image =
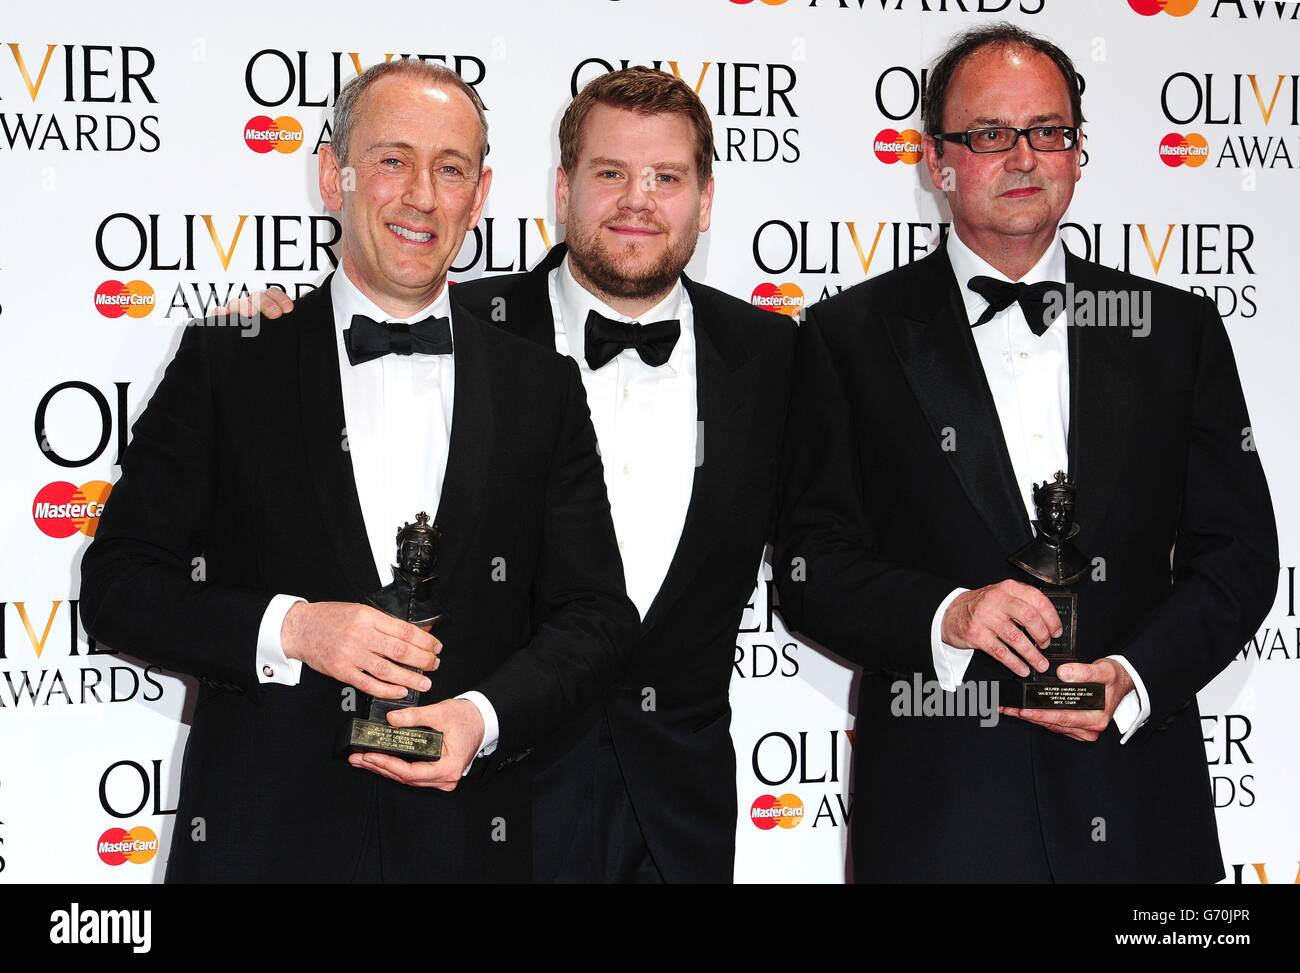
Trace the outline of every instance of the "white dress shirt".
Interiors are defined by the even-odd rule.
[[[1067,325],[1060,314],[1040,337],[1032,332],[1017,301],[972,331],[997,412],[1012,467],[1030,521],[1036,517],[1032,494],[1033,483],[1050,479],[1058,471],[1069,471],[1068,445],[1070,389]],[[1005,281],[1011,280],[962,243],[955,229],[947,237],[947,251],[970,324],[976,322],[989,306],[987,300],[966,286],[971,278],[982,275]],[[957,588],[946,597],[934,615],[931,630],[932,656],[941,687],[952,692],[961,681],[975,649],[959,649],[941,641],[941,624],[945,611],[956,597],[969,589]],[[1150,715],[1149,699],[1139,675],[1123,656],[1112,655],[1132,677],[1135,687],[1118,705],[1112,718],[1125,743]],[[1029,284],[1050,280],[1066,282],[1065,249],[1058,236],[1020,281]]]
[[[566,259],[548,275],[549,296],[554,320],[556,350],[577,362],[598,441],[614,526],[625,573],[627,592],[643,620],[665,577],[680,539],[692,493],[696,465],[697,415],[696,346],[692,305],[680,279],[665,299],[635,320],[613,310],[577,283]],[[656,367],[645,364],[634,349],[624,350],[600,369],[592,370],[585,360],[585,322],[591,309],[615,321],[648,323],[675,318],[680,322],[681,333],[666,364]]]
[[[357,313],[378,321],[417,322],[428,316],[452,317],[446,284],[430,304],[408,317],[393,318],[357,289],[340,264],[332,278],[331,291],[345,426],[340,432],[340,447],[348,450],[370,550],[379,578],[391,580],[397,530],[423,510],[435,519],[445,476],[453,411],[455,374],[454,355],[388,354],[354,366],[349,362],[342,334]],[[279,593],[267,607],[258,633],[257,666],[259,682],[297,685],[301,672],[301,661],[286,658],[279,636],[287,610],[302,598]],[[485,733],[480,756],[494,751],[500,730],[494,709],[484,695],[472,691],[460,696],[474,703],[484,719]]]

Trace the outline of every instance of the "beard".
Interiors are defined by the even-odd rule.
[[[675,284],[693,254],[699,231],[694,225],[681,238],[674,240],[650,266],[636,266],[637,258],[611,251],[601,237],[602,228],[613,223],[601,223],[587,231],[581,231],[567,238],[569,256],[577,268],[597,290],[607,295],[624,299],[646,299],[666,292]],[[668,227],[655,222],[646,225],[665,233]]]

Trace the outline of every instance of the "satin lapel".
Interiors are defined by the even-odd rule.
[[[296,314],[302,316],[297,332],[299,341],[299,407],[310,480],[324,517],[323,530],[330,543],[349,592],[359,597],[378,588],[382,584],[376,572],[357,491],[350,454],[346,449],[345,420],[339,373],[339,362],[331,296],[331,279],[299,302]]]
[[[1078,324],[1069,328],[1070,392],[1069,453],[1071,472],[1078,485],[1074,518],[1081,528],[1081,541],[1100,528],[1113,494],[1125,451],[1132,415],[1134,389],[1130,349],[1124,342],[1136,341],[1127,327]],[[1096,309],[1098,292],[1103,285],[1093,264],[1067,253],[1067,281],[1072,284],[1075,297],[1091,301]]]
[[[550,300],[548,279],[551,271],[557,267],[564,258],[566,247],[561,243],[555,245],[537,266],[522,276],[512,290],[502,297],[505,303],[502,309],[505,325],[510,332],[540,345],[555,349],[555,323]],[[488,311],[489,317],[496,313],[494,308]]]
[[[664,580],[643,621],[642,632],[646,633],[668,614],[674,602],[685,592],[718,537],[719,525],[728,519],[744,453],[753,403],[749,391],[758,359],[749,356],[733,324],[695,284],[684,276],[683,280],[692,303],[696,341],[697,371],[697,434],[701,437],[690,502],[679,543]]]
[[[928,274],[914,286],[912,306],[903,313],[883,311],[891,343],[915,395],[932,428],[936,444],[945,447],[944,454],[976,510],[1009,555],[1033,536],[1020,491],[1017,485],[999,419],[946,252],[942,248],[924,260]]]
[[[454,287],[451,292],[452,324],[455,364],[455,384],[450,442],[440,502],[435,522],[443,536],[436,570],[442,578],[454,578],[457,565],[467,549],[479,514],[493,442],[492,376],[482,329],[489,326],[474,317],[457,302]]]

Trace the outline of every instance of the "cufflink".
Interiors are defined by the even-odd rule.
[[[265,677],[270,678],[274,677],[274,668],[268,664],[263,666],[262,672]]]

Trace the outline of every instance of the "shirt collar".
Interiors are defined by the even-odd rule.
[[[408,317],[394,317],[385,312],[361,291],[348,276],[341,262],[336,269],[331,284],[331,298],[335,322],[336,332],[341,336],[343,330],[350,327],[352,315],[361,314],[379,322],[415,323],[429,316],[450,318],[449,284],[445,283],[431,302],[423,308]]]
[[[947,252],[962,298],[969,322],[976,321],[988,306],[987,299],[967,287],[968,280],[976,276],[987,276],[1004,281],[1010,281],[1009,277],[995,268],[972,250],[959,238],[955,225],[947,237]],[[1065,251],[1058,229],[1052,241],[1038,261],[1020,280],[1027,285],[1049,280],[1065,283],[1066,268]]]
[[[638,322],[646,323],[669,319],[682,321],[684,304],[687,299],[680,278],[662,301],[636,318],[619,313],[583,287],[572,274],[567,254],[556,271],[555,284],[559,315],[555,323],[556,332],[566,333],[569,348],[577,354],[573,355],[585,364],[585,325],[589,311],[593,310],[609,319],[627,323]],[[676,373],[680,370],[684,342],[678,340],[666,365]]]

